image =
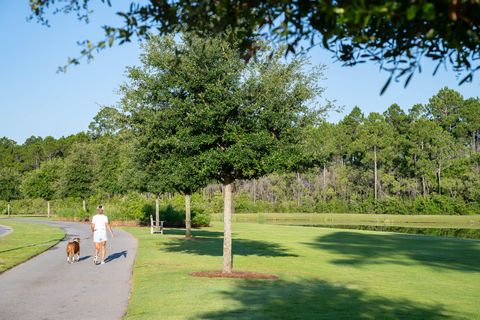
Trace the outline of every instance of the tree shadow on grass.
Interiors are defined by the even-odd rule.
[[[472,272],[480,272],[480,241],[466,240],[414,236],[395,234],[374,234],[355,232],[341,231],[318,237],[316,243],[310,243],[313,247],[341,254],[344,258],[330,261],[337,264],[348,265],[360,265],[386,263],[409,265],[420,263],[433,267]],[[398,255],[407,257],[412,260],[403,259]]]
[[[197,235],[196,240],[187,241],[183,239],[172,239],[168,242],[163,243],[164,247],[163,250],[176,253],[180,252],[184,253],[200,255],[221,256],[223,255],[223,238],[215,237],[198,237]],[[234,239],[232,243],[232,250],[234,255],[237,255],[250,256],[248,255],[275,257],[297,257],[298,255],[290,252],[279,244],[253,240],[239,239]]]
[[[39,246],[52,245],[56,244],[59,241],[56,239],[51,239],[53,240],[49,240],[32,244],[11,248],[3,250],[0,251],[0,253],[4,253],[14,251],[23,249],[31,247]],[[53,247],[49,249],[53,250],[52,249],[54,250],[54,247]]]
[[[410,300],[391,300],[384,297],[368,295],[361,290],[333,284],[319,280],[313,280],[306,282],[268,281],[255,281],[251,280],[242,282],[231,291],[222,292],[225,299],[231,300],[231,305],[238,306],[232,310],[217,311],[204,314],[196,315],[190,319],[445,319],[451,317],[451,313],[447,315],[442,305],[422,305]]]
[[[192,234],[194,237],[205,238],[214,238],[223,237],[223,233],[222,232],[212,231],[197,229],[192,229]],[[185,229],[179,228],[172,229],[168,229],[164,230],[164,234],[167,235],[177,235],[184,236],[185,234]]]

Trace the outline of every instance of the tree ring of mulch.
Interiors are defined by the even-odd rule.
[[[235,271],[228,273],[224,273],[221,271],[200,271],[198,272],[193,272],[189,274],[192,276],[197,277],[220,278],[230,278],[253,279],[260,279],[273,280],[277,280],[279,277],[275,275],[265,274],[253,272]]]

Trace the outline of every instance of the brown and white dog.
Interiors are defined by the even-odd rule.
[[[80,249],[80,238],[76,236],[73,240],[68,242],[66,248],[67,258],[67,262],[70,263],[77,262],[79,261]]]

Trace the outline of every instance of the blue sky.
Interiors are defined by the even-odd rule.
[[[67,57],[78,55],[79,49],[75,41],[86,39],[98,39],[102,36],[101,25],[108,23],[120,23],[113,10],[102,6],[96,8],[89,25],[77,21],[74,15],[67,16],[59,15],[51,17],[51,28],[26,20],[29,13],[27,0],[7,1],[0,2],[0,33],[1,37],[0,64],[0,137],[5,136],[21,143],[32,135],[44,137],[50,135],[56,138],[86,130],[92,119],[102,105],[113,105],[119,98],[116,92],[120,84],[125,81],[125,67],[138,64],[139,47],[137,43],[132,43],[106,50],[97,55],[93,62],[70,68],[66,74],[57,74],[55,69],[66,61]],[[472,84],[457,85],[458,81],[452,71],[440,70],[436,76],[432,78],[433,64],[425,60],[423,73],[415,75],[407,88],[403,89],[403,83],[393,83],[383,96],[378,95],[389,74],[379,72],[378,67],[372,64],[365,64],[351,68],[343,67],[338,63],[333,63],[331,54],[322,49],[314,49],[309,54],[313,64],[327,64],[327,80],[321,84],[327,88],[325,98],[337,100],[337,104],[344,106],[344,112],[340,114],[331,114],[329,119],[335,122],[357,105],[366,113],[374,111],[382,112],[393,103],[397,103],[406,110],[416,103],[424,103],[442,87],[447,86],[459,91],[466,97],[478,96],[479,82],[478,77]]]

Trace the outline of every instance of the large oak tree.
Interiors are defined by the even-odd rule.
[[[177,188],[188,186],[193,191],[207,180],[215,180],[223,184],[224,196],[224,220],[223,273],[232,273],[232,237],[231,220],[233,203],[232,188],[234,180],[257,178],[276,169],[288,165],[302,129],[316,119],[318,110],[314,108],[316,104],[313,100],[321,90],[317,85],[319,72],[309,74],[302,71],[304,60],[294,60],[288,63],[282,61],[282,53],[276,54],[270,60],[266,49],[259,49],[258,60],[245,64],[236,45],[222,37],[203,38],[190,34],[183,36],[182,41],[169,37],[165,38],[153,37],[144,47],[144,52],[141,57],[142,66],[128,69],[129,81],[122,89],[124,93],[123,108],[129,116],[131,126],[139,141],[139,152],[149,156],[143,160],[146,165],[159,169],[163,176],[169,172],[172,177],[167,180],[176,184]]]

